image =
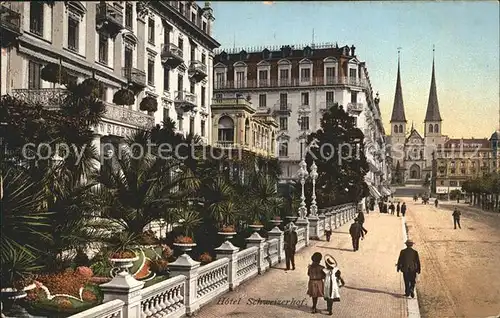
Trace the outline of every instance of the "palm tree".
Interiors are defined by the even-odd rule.
[[[244,193],[246,193],[245,199],[246,203],[242,206],[250,223],[255,222],[263,222],[272,218],[276,212],[276,207],[281,207],[282,201],[278,194],[275,181],[263,174],[260,173],[255,175],[249,185],[243,188]]]

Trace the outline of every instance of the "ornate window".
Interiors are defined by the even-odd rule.
[[[224,116],[219,119],[218,124],[218,140],[224,142],[234,142],[234,123],[232,119],[228,116]]]

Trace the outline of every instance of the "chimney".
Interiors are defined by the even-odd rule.
[[[355,56],[355,49],[356,49],[354,45],[352,45],[351,48],[351,55],[354,56]]]

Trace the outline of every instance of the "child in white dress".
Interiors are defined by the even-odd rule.
[[[326,268],[324,270],[326,276],[324,280],[324,297],[327,303],[327,307],[328,315],[332,315],[333,302],[340,302],[340,287],[345,285],[344,281],[341,276],[341,273],[337,266],[337,263],[334,258],[330,255],[326,255],[324,256]]]

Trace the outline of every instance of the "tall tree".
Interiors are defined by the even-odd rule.
[[[318,203],[323,206],[350,202],[356,202],[366,195],[367,187],[365,183],[364,178],[369,168],[364,152],[363,134],[360,129],[356,127],[355,118],[350,115],[337,103],[325,111],[321,120],[321,128],[316,132],[308,136],[307,142],[309,146],[316,144],[316,148],[310,148],[310,150],[305,157],[309,167],[312,163],[314,154],[318,172],[317,187]]]

